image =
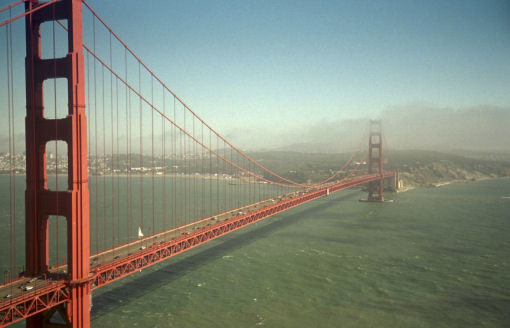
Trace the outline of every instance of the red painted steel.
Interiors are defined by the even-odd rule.
[[[29,10],[27,10],[23,13],[13,18],[0,23],[0,27],[4,26],[24,17],[42,9],[43,8],[52,4],[56,3],[58,0],[53,0],[46,2],[39,5]],[[38,3],[35,1],[26,0],[24,1],[20,1],[20,3],[28,3],[32,2],[33,3]],[[10,7],[16,6],[17,4],[13,5],[3,9],[1,11],[6,10]]]
[[[378,173],[381,177],[378,182],[374,181],[369,183],[368,192],[368,201],[384,201],[383,188],[383,154],[382,135],[381,120],[371,120],[370,123],[369,148],[369,154],[368,173],[370,174],[375,173],[373,165],[377,164]],[[374,197],[374,195],[378,186],[378,195]]]
[[[0,13],[1,13],[10,9],[14,8],[19,5],[24,3],[25,1],[23,0],[21,0],[17,2],[6,6],[6,7],[0,9]]]
[[[66,284],[62,282],[52,283],[31,293],[28,293],[10,301],[0,307],[0,327],[4,327],[22,320],[37,317],[42,319],[41,314],[56,306],[70,301],[71,297],[70,291]]]
[[[26,19],[26,94],[27,106],[26,129],[27,179],[26,202],[26,274],[32,277],[49,271],[49,260],[48,221],[49,216],[65,216],[67,220],[67,243],[68,283],[72,297],[67,303],[68,318],[74,327],[90,327],[90,286],[88,282],[90,249],[89,214],[89,194],[87,178],[87,143],[85,110],[84,67],[82,33],[82,0],[67,0],[48,4],[33,0],[25,3]],[[46,142],[60,140],[67,142],[68,164],[68,186],[66,191],[49,191],[46,182]],[[62,58],[41,59],[41,43],[40,26],[42,22],[66,19],[69,27],[68,38],[68,54]],[[68,115],[61,119],[48,119],[44,117],[43,81],[54,78],[66,78],[68,93]],[[43,312],[39,311],[27,320],[27,327],[42,327]]]

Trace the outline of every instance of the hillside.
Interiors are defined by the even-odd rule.
[[[452,181],[461,181],[510,176],[510,162],[499,160],[490,160],[471,158],[461,156],[429,151],[401,151],[392,153],[385,168],[397,170],[405,186],[429,186]]]
[[[395,170],[399,172],[401,179],[406,187],[429,186],[454,181],[474,180],[510,176],[510,161],[502,160],[489,160],[474,158],[431,151],[394,151],[386,155],[384,164],[385,170]],[[271,152],[256,152],[248,154],[253,158],[282,176],[301,183],[317,182],[328,177],[349,159],[350,154],[331,154],[288,152]],[[353,167],[352,163],[349,168]]]

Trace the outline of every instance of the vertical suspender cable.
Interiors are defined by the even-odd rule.
[[[194,217],[193,212],[192,202],[193,186],[192,174],[193,170],[193,157],[192,153],[193,149],[192,145],[194,141],[192,138],[187,138],[187,152],[189,153],[188,158],[188,176],[187,180],[189,181],[189,186],[188,191],[189,189],[188,208],[188,221],[192,221]],[[190,125],[189,130],[190,128],[190,132],[193,136],[193,130],[192,125],[193,121],[191,119],[191,123],[187,123]]]
[[[192,176],[194,187],[194,194],[193,199],[194,219],[198,218],[197,209],[197,189],[196,185],[197,179],[196,175],[197,171],[197,143],[193,141],[193,155],[194,167],[192,172]],[[193,127],[193,135],[196,139],[195,123],[195,119],[196,118],[192,117]]]
[[[128,218],[126,234],[126,241],[131,241],[132,225],[132,166],[131,145],[132,141],[131,134],[131,111],[130,92],[126,84],[125,91],[126,99],[125,103],[126,109],[126,134],[127,138],[126,147],[126,151],[128,163],[127,171],[128,177],[127,182],[128,188],[127,197],[128,211],[127,216]],[[124,54],[125,80],[128,81],[127,51],[125,48]],[[128,248],[130,249],[130,245]]]
[[[155,186],[154,188],[155,170],[154,146],[154,112],[155,111],[151,110],[151,144],[152,166],[152,234],[156,234],[155,219]],[[151,104],[155,105],[154,104],[153,83],[153,78],[151,75]]]
[[[115,251],[115,230],[116,206],[115,202],[117,198],[115,193],[119,191],[115,187],[115,180],[114,173],[116,166],[114,148],[114,116],[113,93],[113,76],[110,72],[110,133],[111,151],[110,164],[111,198],[111,218],[110,216],[111,224],[111,233],[112,241],[111,248]],[[112,37],[110,32],[109,34],[109,51],[110,67],[114,68],[113,67],[112,42]]]
[[[227,200],[227,190],[228,186],[227,177],[227,164],[224,160],[223,162],[224,166],[223,168],[222,177],[223,181],[224,199],[224,210],[226,210],[228,209]],[[227,155],[227,151],[226,144],[223,140],[223,154],[224,158],[228,158]]]
[[[230,165],[230,177],[231,177],[230,181],[232,181],[231,187],[229,189],[230,193],[231,191],[232,196],[230,197],[229,208],[233,208],[235,201],[234,197],[236,193],[235,194],[235,190],[233,186],[235,186],[234,174],[234,170],[232,165]],[[233,156],[232,158],[233,152],[233,151],[232,147],[228,147],[230,148],[230,161],[232,164],[233,160]]]
[[[95,242],[93,242],[94,248],[96,253],[98,252],[99,238],[99,232],[98,209],[98,196],[99,192],[98,185],[99,185],[98,178],[98,169],[99,171],[98,162],[98,157],[97,140],[98,136],[97,125],[97,87],[96,64],[96,60],[94,60],[93,67],[94,93],[94,144],[95,176],[94,180],[95,182],[95,200],[94,211],[95,233]],[[93,44],[94,54],[96,51],[96,41],[95,22],[95,18],[93,15]]]
[[[118,173],[122,172],[120,162],[119,136],[119,126],[120,122],[119,115],[119,95],[120,91],[118,85],[118,79],[115,79],[116,85],[115,84],[116,104],[116,159],[117,163]],[[120,199],[121,195],[120,188],[120,180],[122,179],[118,175],[116,180],[117,184],[117,193],[118,191],[117,200],[117,231],[116,235],[117,241],[117,246],[120,242],[120,215],[121,217],[120,210]]]
[[[184,174],[181,180],[184,184],[184,207],[182,212],[182,216],[183,220],[182,224],[186,224],[188,217],[188,180],[186,176],[188,164],[188,161],[186,157],[186,146],[187,140],[186,135],[183,134],[185,133],[181,133],[182,137],[181,139],[182,145],[182,159],[184,167]],[[184,131],[186,131],[186,111],[184,110],[182,111],[183,115],[183,119]]]
[[[212,152],[209,151],[209,215],[211,215],[213,214],[212,203]],[[212,149],[212,132],[209,128],[209,148]]]
[[[86,70],[87,68],[86,77],[87,78],[86,85],[87,99],[87,103],[85,107],[87,117],[90,118],[91,116],[91,86],[90,77],[91,73],[90,72],[90,56],[88,52],[86,54]],[[91,128],[92,124],[87,124],[87,149],[88,153],[87,155],[90,160],[91,158],[91,149],[92,151],[91,142]],[[93,249],[93,238],[91,238],[91,252]],[[90,167],[90,163],[89,161],[89,165]],[[90,119],[89,122],[91,122]]]
[[[219,213],[220,211],[220,197],[221,195],[219,189],[219,158],[220,157],[216,156],[216,180],[215,178],[216,186],[216,213]],[[220,138],[216,137],[216,151],[219,152],[219,139]]]
[[[8,128],[8,140],[9,162],[9,216],[10,240],[9,251],[10,269],[9,280],[12,280],[12,276],[14,271],[14,265],[15,257],[14,250],[15,244],[13,227],[14,229],[14,216],[15,208],[13,208],[13,200],[15,197],[13,190],[13,151],[12,146],[13,142],[12,137],[12,116],[11,105],[12,101],[11,96],[11,88],[14,88],[11,84],[11,76],[10,72],[11,68],[10,57],[10,33],[11,25],[7,24],[5,29],[6,33],[6,62],[7,84],[7,104],[8,118],[7,122]]]
[[[120,125],[119,116],[119,93],[120,91],[118,85],[118,79],[115,79],[116,83],[115,91],[116,97],[116,156],[117,166],[119,173],[122,172],[120,162],[119,136],[119,123]],[[120,199],[120,176],[117,176],[117,190],[118,194],[117,199],[117,234],[116,232],[117,244],[121,243],[120,242]]]
[[[112,218],[111,216],[112,224],[112,248],[115,249],[115,239],[119,238],[115,230],[115,221],[119,214],[117,204],[119,202],[119,198],[120,192],[118,187],[119,177],[115,175],[115,170],[118,169],[118,153],[115,153],[115,141],[119,139],[114,138],[116,128],[118,132],[118,111],[119,106],[118,101],[118,90],[115,90],[116,100],[115,104],[116,108],[116,115],[114,115],[113,94],[113,74],[110,73],[110,118],[111,140],[110,138],[111,146],[111,165],[112,199]],[[112,35],[110,32],[109,36],[110,40],[110,67],[113,67],[112,38]],[[114,117],[117,117],[117,124],[114,123]],[[117,144],[118,147],[118,141]],[[117,227],[118,230],[118,224]]]
[[[235,188],[236,190],[236,208],[239,208],[240,206],[241,192],[241,183],[242,181],[241,176],[241,172],[240,170],[236,168],[237,180],[238,180]],[[238,154],[236,154],[237,159],[236,160],[236,165],[240,166],[240,162]]]
[[[106,232],[107,234],[106,225],[106,182],[106,165],[105,167],[106,161],[106,137],[105,114],[106,111],[105,106],[105,85],[104,70],[104,66],[102,66],[102,136],[103,142],[102,149],[103,147],[102,166],[101,170],[103,185],[103,205],[102,203],[103,211],[103,227],[102,231],[103,239],[101,250],[107,249],[106,242]]]
[[[140,139],[139,142],[140,160],[139,164],[140,168],[140,184],[139,188],[140,196],[140,222],[141,230],[144,231],[144,211],[143,182],[144,184],[143,177],[143,125],[142,104],[142,100],[139,96],[139,135]],[[141,65],[139,62],[138,69],[138,91],[141,95]]]
[[[206,198],[205,185],[205,172],[204,168],[205,162],[205,148],[202,147],[201,162],[202,162],[201,175],[202,180],[201,197],[202,203],[201,207],[202,211],[201,217],[206,217],[205,198]],[[204,125],[205,124],[201,123],[201,141],[203,145],[205,142],[204,129]]]
[[[244,188],[245,190],[243,175],[244,174],[240,169],[239,174],[239,184],[238,191],[239,195],[238,206],[236,207],[241,207],[244,201]],[[238,155],[237,155],[240,168],[241,167],[243,167],[243,158]]]
[[[120,178],[122,178],[118,175],[122,172],[120,163],[119,140],[119,80],[115,78],[115,140],[115,159],[117,170],[117,175],[115,179],[116,183],[117,195],[117,201],[115,205],[117,206],[117,214],[115,218],[117,222],[117,230],[115,234],[114,247],[120,243]]]
[[[16,149],[15,130],[16,132],[15,123],[14,110],[15,106],[14,95],[13,60],[13,52],[12,39],[13,41],[12,32],[12,28],[9,28],[9,42],[10,68],[10,81],[11,89],[10,87],[11,109],[11,116],[12,124],[11,122],[12,130],[12,155],[16,155]],[[12,182],[13,192],[13,230],[13,268],[16,268],[17,258],[16,235],[16,221],[17,217],[16,212],[16,176],[14,173],[14,177]],[[12,9],[9,9],[10,14],[10,18],[12,18]]]
[[[173,172],[172,184],[173,194],[173,199],[172,216],[173,222],[172,226],[176,226],[178,224],[177,217],[178,213],[177,202],[177,196],[176,198],[177,190],[177,161],[176,138],[176,129],[175,125],[172,125],[172,142]],[[173,116],[174,122],[176,119],[176,100],[173,96]]]
[[[85,107],[87,117],[91,118],[90,117],[91,113],[90,114],[91,99],[90,92],[91,94],[90,75],[90,60],[89,58],[90,56],[88,52],[86,52],[86,69],[87,67],[86,77],[87,81],[86,81],[87,103]],[[91,145],[91,124],[87,124],[87,130],[88,128],[87,135],[87,146],[88,156],[90,159]]]
[[[252,199],[252,178],[250,174],[248,177],[248,203],[250,203],[252,202],[251,197]],[[251,164],[252,163],[248,162],[248,171],[251,171]]]
[[[184,190],[182,173],[180,173],[179,178],[179,199],[180,197],[179,205],[178,224],[181,225],[183,224],[183,220],[184,212],[183,202],[185,201],[185,197]],[[179,130],[179,143],[178,141],[179,147],[179,157],[182,164],[182,172],[184,172],[185,162],[184,164],[183,153],[183,143],[184,135],[181,130],[180,132]]]
[[[193,167],[194,163],[193,156],[193,147],[194,141],[192,138],[188,138],[189,166],[188,174],[189,186],[189,202],[188,200],[189,206],[188,204],[189,210],[189,221],[192,221],[195,217],[193,213],[194,200],[192,199],[193,197]],[[190,132],[194,138],[193,125],[193,117],[192,117],[190,125]]]
[[[162,124],[162,148],[163,170],[163,186],[162,190],[163,192],[162,203],[163,209],[162,207],[163,219],[163,230],[167,230],[167,215],[166,210],[167,206],[166,191],[166,177],[167,173],[166,162],[166,130],[165,121],[163,117],[161,118]],[[166,114],[165,91],[163,87],[162,97],[163,101],[163,112],[165,116]]]

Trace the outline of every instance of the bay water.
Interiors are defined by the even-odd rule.
[[[382,204],[358,202],[367,195],[360,191],[343,191],[272,217],[169,260],[95,292],[93,300],[92,323],[97,327],[430,327],[510,327],[510,198],[510,179],[448,184],[439,188],[419,189],[397,194],[386,194],[395,202]]]
[[[92,327],[430,327],[510,327],[510,197],[510,178],[464,183],[454,183],[436,188],[420,188],[397,194],[385,194],[394,203],[368,203],[358,202],[367,195],[359,190],[342,191],[287,211],[220,238],[93,292]],[[9,220],[3,205],[0,232],[5,235]],[[8,254],[3,246],[0,256],[4,267]]]

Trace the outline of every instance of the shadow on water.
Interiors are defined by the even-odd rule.
[[[202,266],[221,257],[233,249],[247,245],[259,239],[264,238],[278,230],[282,229],[299,221],[310,218],[313,213],[323,210],[333,206],[338,206],[339,202],[347,200],[357,196],[359,192],[350,192],[346,195],[323,199],[313,202],[310,207],[296,213],[291,214],[284,219],[278,219],[273,221],[258,228],[242,233],[235,234],[232,236],[227,235],[216,241],[220,243],[202,251],[198,248],[198,253],[189,256],[176,262],[172,262],[163,266],[156,270],[134,279],[125,283],[121,286],[103,293],[93,298],[92,320],[100,317],[106,313],[114,310],[133,300],[138,299],[156,290],[174,280],[200,268]]]

